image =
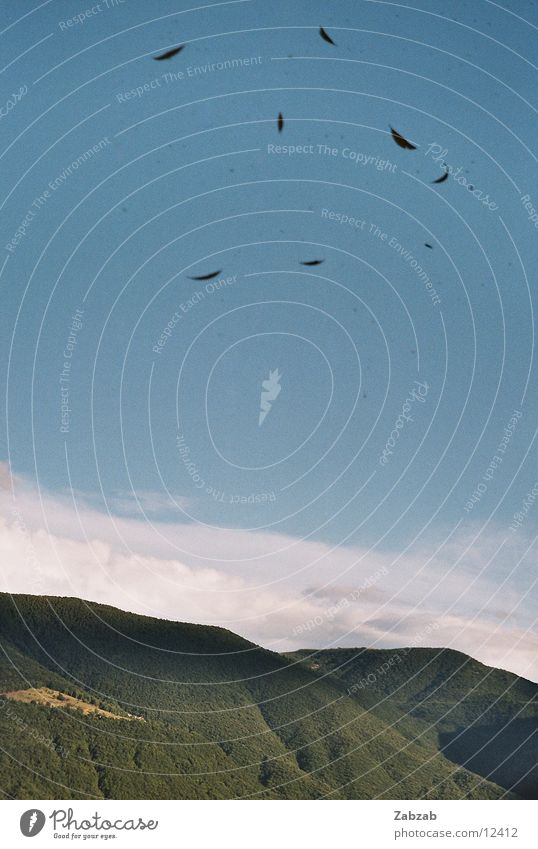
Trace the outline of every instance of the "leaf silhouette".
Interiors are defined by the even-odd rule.
[[[221,274],[222,270],[218,270],[216,271],[205,275],[197,276],[193,276],[188,279],[199,281],[203,281],[212,279]]]
[[[332,39],[324,29],[323,27],[320,27],[319,32],[321,38],[331,45],[336,46],[334,41]]]
[[[153,57],[154,60],[159,61],[167,60],[175,56],[183,50],[185,45],[180,45],[161,54]]]
[[[431,182],[434,184],[438,184],[443,182],[448,178],[449,174],[448,168],[444,175],[443,175],[436,179]]]
[[[390,127],[392,136],[394,140],[398,146],[404,149],[415,150],[416,146],[414,145],[406,139],[397,131],[392,127]]]

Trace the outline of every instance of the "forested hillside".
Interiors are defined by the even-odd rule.
[[[0,594],[0,727],[3,741],[0,756],[1,789],[7,798],[480,798],[530,795],[536,784],[536,773],[526,767],[536,761],[536,685],[505,672],[489,669],[456,652],[417,649],[403,650],[403,660],[383,675],[374,674],[384,653],[357,649],[278,656],[222,629],[158,620],[75,599]],[[12,694],[40,688],[33,697]],[[493,729],[499,745],[487,743]]]

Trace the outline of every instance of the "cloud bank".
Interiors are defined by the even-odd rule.
[[[538,636],[535,630],[536,593],[533,546],[522,536],[508,538],[499,530],[465,526],[443,541],[417,544],[404,553],[339,546],[273,533],[230,530],[156,520],[161,496],[143,493],[144,516],[130,493],[122,493],[108,505],[115,512],[101,512],[92,500],[79,493],[49,494],[18,477],[11,483],[8,469],[0,468],[0,589],[5,592],[76,596],[142,614],[183,621],[223,626],[275,651],[336,646],[388,648],[413,645],[455,648],[489,665],[505,668],[538,681]]]

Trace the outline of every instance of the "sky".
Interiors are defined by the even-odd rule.
[[[4,394],[0,484],[1,590],[81,596],[149,615],[222,625],[270,648],[425,645],[450,646],[538,681],[536,656],[537,400],[534,343],[538,214],[536,65],[532,61],[538,26],[538,8],[534,2],[421,2],[414,5],[368,0],[263,3],[257,0],[199,4],[160,0],[157,9],[140,0],[104,0],[91,6],[60,0],[38,3],[7,2],[0,32],[1,221],[0,276],[1,371]],[[182,51],[167,61],[154,58],[180,44]],[[415,148],[396,145],[391,127]],[[320,38],[321,24],[335,44]]]

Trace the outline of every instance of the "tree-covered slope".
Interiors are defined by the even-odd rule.
[[[325,666],[314,670],[309,662],[269,652],[225,630],[142,617],[104,606],[75,599],[0,594],[0,729],[3,741],[0,756],[1,786],[5,796],[19,798],[324,798],[499,798],[506,792],[498,785],[440,752],[438,738],[417,735],[391,719],[402,709],[399,701],[381,711],[352,694],[341,670],[332,671],[328,652]],[[123,716],[126,720],[86,715],[80,711],[14,701],[9,692],[43,686]],[[143,717],[143,721],[129,721],[127,713]]]
[[[415,648],[386,650],[340,649],[317,652],[303,651],[291,656],[308,666],[317,665],[319,674],[337,680],[356,701],[399,730],[407,738],[428,747],[442,750],[448,758],[524,797],[535,798],[538,790],[538,685],[504,670],[487,667],[462,653],[446,649]]]

